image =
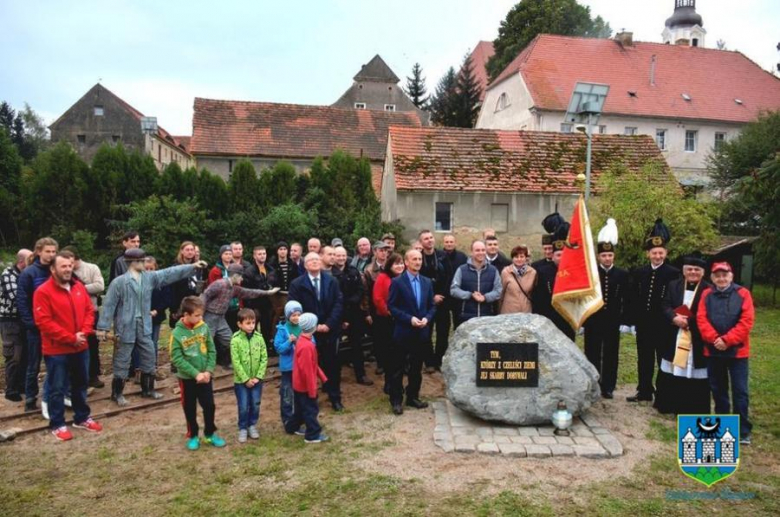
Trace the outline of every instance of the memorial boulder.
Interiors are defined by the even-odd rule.
[[[460,325],[450,340],[442,368],[448,399],[458,408],[484,420],[520,425],[535,425],[549,423],[559,401],[563,400],[574,415],[580,414],[601,398],[597,371],[578,348],[545,317],[531,314],[510,314],[492,317],[475,318]]]

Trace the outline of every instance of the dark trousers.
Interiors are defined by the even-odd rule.
[[[274,350],[273,343],[273,333],[274,329],[272,321],[274,317],[272,313],[273,309],[270,302],[262,299],[255,305],[254,309],[261,334],[266,344],[268,351]],[[230,326],[230,321],[227,322]]]
[[[280,408],[281,420],[284,426],[292,418],[294,411],[294,395],[292,385],[292,371],[282,371],[281,374],[281,378],[279,391],[280,399]]]
[[[0,323],[0,335],[2,339],[3,353],[5,364],[6,386],[6,396],[13,395],[22,395],[25,391],[25,385],[27,361],[27,347],[26,332],[19,321],[4,321]]]
[[[197,406],[199,403],[203,411],[204,427],[204,436],[212,436],[217,430],[215,423],[215,406],[213,392],[213,382],[202,384],[197,383],[194,379],[179,379],[180,395],[181,401],[187,424],[187,437],[191,438],[198,436],[199,430],[197,419]]]
[[[234,384],[234,389],[237,401],[238,417],[238,429],[246,429],[256,425],[259,419],[263,382],[259,382],[251,388],[242,383],[238,383]]]
[[[715,404],[715,414],[730,414],[732,403],[734,412],[740,415],[740,434],[742,438],[751,435],[752,425],[748,417],[749,405],[748,380],[749,375],[748,358],[735,358],[709,357],[707,366],[709,382]],[[731,402],[729,396],[729,379],[731,383]]]
[[[584,334],[585,350],[586,357],[596,368],[600,376],[599,382],[602,392],[613,392],[616,386],[618,365],[620,333],[619,324],[601,323],[597,325],[586,326]]]
[[[350,359],[352,363],[356,378],[358,380],[366,376],[365,365],[365,359],[362,344],[362,340],[365,333],[364,314],[356,307],[351,309],[355,314],[348,319],[349,325],[347,331],[347,335],[350,347]]]
[[[669,324],[662,321],[654,321],[653,323],[641,325],[637,325],[636,341],[637,343],[637,359],[638,381],[637,391],[640,396],[645,397],[652,397],[654,392],[653,381],[656,367],[660,366],[662,355],[662,350],[668,329]]]
[[[47,378],[49,383],[48,404],[51,429],[57,429],[65,425],[65,410],[64,399],[68,394],[69,388],[74,414],[74,422],[80,424],[87,420],[90,414],[90,409],[86,401],[86,394],[88,378],[89,351],[85,350],[80,352],[71,354],[49,355],[44,356],[47,372]]]
[[[407,401],[419,398],[419,394],[422,381],[421,372],[426,350],[424,339],[409,339],[402,342],[394,339],[389,356],[389,368],[385,375],[389,377],[389,389],[390,401],[392,405],[402,403],[404,391],[403,384],[404,368],[408,361],[409,366],[407,384],[405,392]]]
[[[97,380],[101,374],[101,368],[99,352],[99,342],[95,333],[88,335],[87,339],[89,347],[89,380],[93,381]],[[95,326],[96,326],[99,318],[99,312],[95,310],[94,317]]]
[[[326,334],[316,334],[316,341],[320,367],[325,374],[328,380],[323,385],[323,390],[328,396],[331,403],[341,402],[341,392],[340,388],[341,380],[341,369],[338,357],[338,335],[333,332]]]
[[[225,315],[225,319],[232,333],[234,333],[238,331],[237,317],[239,309],[228,309]]]
[[[294,391],[294,412],[292,417],[285,425],[285,430],[288,434],[292,434],[303,425],[306,425],[305,435],[305,439],[312,440],[319,437],[322,429],[318,421],[319,406],[316,398],[309,397],[307,393]]]
[[[27,344],[27,362],[25,386],[25,396],[27,400],[35,400],[39,392],[38,379],[42,358],[41,338],[37,329],[26,330]],[[48,401],[49,381],[47,375],[44,380],[43,395],[43,400]]]
[[[436,340],[432,358],[425,363],[429,366],[440,368],[442,364],[442,359],[447,351],[451,324],[456,330],[459,324],[458,317],[458,301],[448,296],[438,308],[435,317]]]
[[[388,367],[388,361],[389,353],[392,343],[393,325],[393,321],[391,317],[377,315],[373,317],[371,329],[373,344],[374,355],[377,361],[377,366],[387,371]]]

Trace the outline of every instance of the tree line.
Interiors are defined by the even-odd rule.
[[[201,246],[204,257],[214,259],[218,248],[227,241],[240,240],[248,245],[272,245],[279,240],[295,241],[314,236],[329,239],[338,236],[350,247],[361,236],[377,238],[385,231],[401,231],[401,226],[381,223],[379,201],[372,187],[370,163],[341,151],[314,161],[308,173],[299,173],[291,163],[281,161],[258,172],[248,159],[237,162],[228,181],[204,168],[183,170],[175,161],[158,171],[151,156],[116,145],[103,144],[90,163],[85,162],[68,143],[60,142],[25,160],[9,132],[0,126],[0,239],[3,247],[30,246],[39,237],[49,235],[64,244],[76,244],[85,256],[100,263],[107,262],[122,233],[130,229],[140,232],[145,250],[157,256],[164,264],[172,261],[182,240],[193,240]]]

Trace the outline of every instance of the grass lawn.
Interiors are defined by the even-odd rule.
[[[569,489],[523,482],[523,469],[543,469],[549,460],[497,460],[489,456],[445,454],[434,456],[439,466],[428,480],[381,467],[387,455],[407,454],[410,465],[415,462],[414,451],[402,450],[396,433],[415,431],[404,427],[414,420],[393,419],[381,394],[367,396],[342,416],[328,415],[324,422],[334,441],[313,447],[280,433],[278,426],[264,425],[260,444],[189,453],[184,450],[182,434],[183,419],[178,408],[107,420],[109,429],[102,436],[82,436],[68,444],[55,443],[50,436],[33,436],[0,447],[0,498],[3,515],[85,514],[188,515],[513,515],[688,515],[692,512],[751,515],[780,515],[778,492],[780,485],[780,354],[780,309],[759,308],[751,345],[751,415],[754,422],[753,445],[742,449],[741,465],[735,475],[709,489],[684,476],[676,466],[676,421],[653,414],[646,435],[660,450],[626,473]],[[512,461],[520,475],[518,483],[496,490],[490,475],[479,474],[459,484],[457,490],[443,490],[448,468],[467,457],[488,467],[495,461]],[[636,381],[634,339],[623,337],[619,383],[633,385]],[[749,492],[750,499],[735,502],[723,499],[673,500],[670,495],[707,496]],[[612,470],[618,460],[581,460],[578,468]],[[226,395],[218,416],[236,418],[231,396]],[[431,441],[432,422],[425,424],[420,440]],[[232,424],[222,428],[229,441],[234,441]],[[263,398],[278,396],[269,385]],[[278,415],[263,415],[270,421]]]

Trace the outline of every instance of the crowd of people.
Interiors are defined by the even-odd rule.
[[[24,403],[25,411],[38,411],[40,361],[47,365],[40,408],[56,439],[69,440],[73,437],[65,422],[65,406],[73,406],[74,427],[100,433],[102,426],[90,417],[87,389],[103,387],[98,348],[113,328],[111,400],[125,407],[124,385],[133,378],[141,385],[141,397],[159,399],[154,382],[164,376],[157,365],[161,326],[167,322],[172,330],[168,345],[172,372],[177,376],[187,425],[188,449],[200,448],[197,406],[202,406],[205,443],[220,447],[226,443],[217,433],[212,378],[217,365],[233,374],[238,415],[238,442],[259,438],[258,418],[269,355],[279,355],[281,421],[287,433],[303,436],[308,444],[328,440],[318,422],[318,381],[334,411],[343,411],[339,349],[345,339],[350,347],[349,357],[358,385],[374,384],[367,372],[363,337],[370,336],[376,377],[382,380],[393,414],[402,415],[405,408],[427,408],[420,396],[423,374],[440,370],[452,330],[471,318],[513,313],[534,313],[546,317],[573,341],[577,333],[553,307],[552,299],[559,263],[567,244],[568,224],[556,212],[543,220],[542,256],[534,262],[528,245],[514,246],[506,257],[492,229],[460,251],[454,234],[445,235],[438,250],[435,233],[424,229],[403,253],[391,233],[374,242],[362,237],[351,255],[338,237],[325,245],[315,236],[303,244],[280,241],[271,249],[256,245],[246,257],[240,241],[221,246],[216,262],[209,270],[194,242],[182,242],[174,264],[164,269],[142,250],[138,232],[128,232],[122,239],[123,250],[111,263],[107,290],[99,267],[83,260],[72,246],[61,250],[52,238],[38,239],[33,250],[20,250],[15,264],[1,272],[0,317],[6,372],[6,399]],[[616,242],[599,239],[596,256],[604,305],[584,325],[585,355],[599,372],[602,396],[610,400],[616,387],[621,327],[636,328],[639,384],[629,402],[650,401],[663,413],[709,413],[711,396],[717,413],[729,413],[732,405],[742,418],[742,443],[750,443],[747,384],[750,332],[754,316],[750,291],[734,283],[730,264],[719,262],[710,266],[696,253],[683,258],[682,273],[667,261],[668,230],[660,220],[649,233],[646,245],[648,264],[630,272],[615,266]]]

